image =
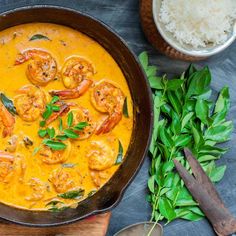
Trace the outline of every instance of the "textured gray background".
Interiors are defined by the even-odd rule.
[[[188,63],[170,60],[156,51],[149,45],[144,36],[140,27],[139,16],[139,0],[0,0],[0,12],[22,6],[40,4],[51,4],[64,6],[76,9],[89,14],[103,21],[118,32],[126,41],[130,47],[137,55],[145,49],[149,52],[152,63],[158,65],[160,72],[171,73],[181,73],[188,65]],[[121,203],[113,210],[110,227],[107,235],[111,236],[123,227],[136,222],[148,220],[150,216],[150,209],[145,200],[146,188],[146,184],[148,173],[149,160],[146,158],[144,165],[135,179],[126,192]],[[218,90],[226,84],[231,88],[231,96],[232,104],[229,118],[234,120],[234,126],[236,122],[236,46],[235,42],[231,47],[222,53],[206,61],[196,64],[201,65],[208,64],[213,74],[212,89]],[[234,132],[231,143],[226,144],[231,147],[229,151],[218,163],[224,163],[228,166],[224,179],[216,186],[226,204],[236,217],[236,147],[235,143],[236,139],[236,133]],[[175,221],[165,227],[165,235],[172,236],[210,236],[214,235],[213,231],[206,220],[195,222],[181,221]]]

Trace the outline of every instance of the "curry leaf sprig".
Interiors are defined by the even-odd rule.
[[[72,112],[69,112],[67,116],[67,125],[64,129],[63,124],[61,117],[59,117],[59,129],[56,131],[54,127],[50,127],[44,128],[39,129],[38,134],[42,139],[43,137],[42,144],[38,147],[36,147],[33,154],[35,154],[41,149],[42,145],[46,145],[47,146],[53,150],[61,150],[65,149],[67,145],[62,142],[68,139],[77,139],[79,136],[78,131],[83,131],[86,126],[90,125],[86,122],[78,122],[78,123],[74,125],[74,121],[73,114]],[[46,106],[46,110],[43,114],[44,119],[49,118],[53,111],[55,105],[54,104],[58,99],[57,97],[53,97],[51,103]],[[51,106],[53,108],[48,108]],[[46,122],[46,120],[43,121]]]
[[[43,119],[40,123],[40,127],[44,127],[46,124],[46,122],[53,113],[53,112],[57,112],[60,111],[60,106],[56,105],[55,103],[59,101],[59,97],[58,96],[54,96],[51,100],[46,106],[45,110],[42,115]]]
[[[141,63],[146,73],[153,92],[154,110],[154,127],[149,152],[151,158],[150,177],[148,181],[148,186],[150,193],[147,198],[152,207],[152,213],[151,220],[159,221],[165,219],[169,222],[177,218],[195,221],[200,219],[205,216],[201,211],[184,185],[174,168],[173,159],[176,158],[188,169],[190,169],[188,164],[185,160],[183,153],[183,148],[188,147],[195,155],[205,171],[214,183],[221,180],[224,174],[226,167],[225,165],[219,166],[215,166],[215,160],[219,159],[228,149],[215,146],[230,139],[230,135],[233,129],[232,121],[227,121],[226,118],[230,105],[229,91],[227,87],[222,88],[215,102],[211,98],[212,91],[210,88],[211,74],[207,66],[198,70],[191,64],[186,72],[169,81],[165,76],[161,77],[157,76],[157,67],[148,65],[148,56],[145,51],[139,57]]]

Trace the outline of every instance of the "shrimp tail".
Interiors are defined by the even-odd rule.
[[[84,79],[77,88],[73,89],[61,90],[53,90],[49,92],[52,96],[58,96],[62,99],[66,99],[65,100],[69,99],[73,99],[78,98],[84,94],[89,88],[92,84],[94,82],[90,81],[92,80]]]
[[[122,114],[120,113],[116,113],[116,112],[106,118],[103,123],[99,126],[95,133],[98,135],[100,134],[104,134],[110,132],[120,121],[122,117]]]
[[[65,104],[60,105],[60,110],[58,112],[54,112],[47,121],[46,124],[47,125],[48,125],[58,118],[59,116],[63,116],[64,114],[68,113],[69,109],[70,111],[70,107],[69,105],[64,103]]]
[[[24,63],[30,59],[31,59],[33,55],[32,54],[33,50],[31,50],[21,53],[19,53],[16,58],[14,65],[19,65]]]
[[[0,161],[6,161],[13,162],[15,158],[14,156],[6,152],[2,151],[0,151]]]

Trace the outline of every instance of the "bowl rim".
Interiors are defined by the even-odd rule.
[[[214,55],[221,52],[230,46],[236,39],[236,20],[233,26],[232,32],[232,36],[229,37],[224,43],[217,46],[214,46],[211,50],[206,48],[203,48],[198,50],[196,49],[188,50],[183,47],[180,46],[182,45],[176,41],[178,40],[170,40],[170,38],[166,35],[165,31],[161,25],[159,21],[159,15],[157,11],[158,7],[157,8],[158,1],[163,1],[161,0],[152,0],[152,12],[153,18],[156,28],[165,41],[172,47],[178,51],[186,55],[196,57],[201,57],[206,58]]]
[[[67,220],[57,223],[41,223],[37,224],[33,223],[28,223],[28,222],[11,219],[10,217],[4,217],[0,216],[3,219],[11,222],[16,224],[33,227],[50,227],[57,226],[66,225],[96,214],[105,213],[117,206],[121,200],[127,188],[131,183],[137,174],[141,167],[147,154],[151,140],[153,127],[154,114],[153,109],[153,105],[152,92],[148,82],[147,77],[138,59],[138,58],[130,48],[123,38],[113,29],[108,25],[101,20],[88,14],[75,9],[69,7],[61,6],[50,4],[34,4],[36,5],[25,6],[19,7],[1,12],[0,13],[0,25],[1,23],[1,17],[5,17],[7,15],[22,11],[34,9],[52,9],[65,11],[80,15],[90,19],[98,23],[116,37],[130,53],[139,69],[142,73],[143,77],[143,81],[145,84],[148,94],[147,101],[148,101],[151,113],[149,114],[150,118],[150,122],[149,126],[147,144],[143,149],[143,154],[137,167],[133,172],[132,175],[126,183],[119,192],[119,194],[114,202],[110,205],[101,209],[94,209],[88,213],[83,215],[83,216]],[[20,23],[14,25],[28,24],[26,23]],[[20,209],[24,211],[30,211],[25,209]],[[106,184],[99,189],[100,191]],[[114,60],[116,61],[114,57],[111,55]],[[36,212],[35,210],[30,212]],[[68,26],[66,27],[73,28]],[[5,206],[12,207],[7,205]]]

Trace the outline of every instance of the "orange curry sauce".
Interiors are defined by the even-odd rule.
[[[125,79],[119,67],[109,53],[95,41],[85,35],[70,28],[53,24],[33,23],[13,27],[0,32],[0,78],[1,82],[0,125],[1,140],[0,145],[0,201],[5,204],[24,209],[35,210],[61,209],[67,206],[72,206],[100,188],[103,184],[109,180],[120,165],[116,163],[119,151],[123,147],[123,157],[125,156],[131,137],[133,125],[132,101],[129,89]],[[123,114],[124,103],[128,105],[128,117]]]

